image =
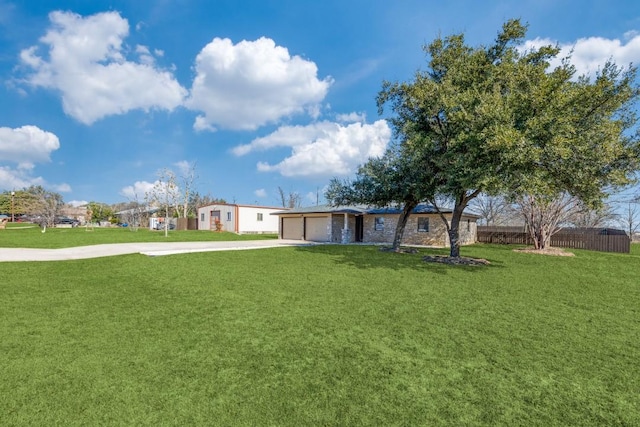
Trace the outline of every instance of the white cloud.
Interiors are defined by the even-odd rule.
[[[0,127],[0,163],[13,163],[16,167],[0,164],[0,189],[5,190],[21,189],[34,185],[39,185],[60,192],[71,192],[71,187],[67,184],[50,184],[42,177],[33,175],[36,163],[45,163],[50,161],[50,154],[60,147],[59,139],[55,134],[42,130],[35,126],[27,125],[17,128]]]
[[[364,162],[370,157],[376,157],[382,155],[391,137],[391,130],[385,120],[379,120],[372,124],[354,123],[344,126],[337,123],[325,122],[316,123],[306,126],[286,126],[265,137],[255,139],[250,144],[238,146],[233,149],[234,155],[244,155],[254,151],[262,151],[277,147],[292,147],[292,154],[277,164],[273,165],[260,161],[257,166],[259,171],[274,171],[286,176],[326,177],[335,175],[344,176],[354,172],[358,165]]]
[[[174,166],[176,166],[179,175],[186,176],[195,166],[194,164],[185,160],[183,160],[178,162],[174,163]]]
[[[130,200],[136,200],[140,202],[144,201],[147,194],[151,192],[154,188],[154,186],[158,185],[158,180],[152,183],[145,181],[136,181],[133,185],[122,188],[119,194],[125,197]]]
[[[72,190],[70,185],[65,183],[61,183],[63,184],[55,184],[51,185],[54,191],[59,192],[71,192]]]
[[[187,92],[176,80],[172,74],[155,66],[155,60],[146,46],[136,46],[136,51],[140,56],[140,62],[128,61],[125,56],[127,49],[122,45],[129,32],[129,23],[116,12],[106,12],[85,17],[69,12],[54,11],[49,16],[52,26],[40,41],[48,49],[48,55],[42,56],[38,54],[38,46],[33,46],[20,52],[23,64],[33,69],[33,73],[26,76],[26,82],[34,86],[55,89],[61,92],[64,112],[85,124],[90,124],[108,115],[121,114],[134,109],[159,109],[172,110],[181,104]]]
[[[343,123],[366,122],[366,113],[362,112],[363,113],[352,112],[348,114],[338,114],[335,119],[339,122]]]
[[[89,202],[84,200],[78,201],[80,200],[71,200],[73,201],[69,201],[67,204],[74,207],[78,207],[87,205]]]
[[[193,127],[197,130],[212,130],[218,127],[232,129],[241,129],[252,130],[268,123],[275,123],[284,117],[302,113],[306,111],[313,116],[319,113],[318,104],[323,100],[333,80],[328,77],[321,81],[317,77],[317,65],[298,56],[291,56],[286,48],[276,45],[273,40],[264,37],[254,41],[242,41],[234,45],[230,39],[215,38],[197,54],[195,66],[196,75],[191,91],[191,95],[185,104],[188,108],[204,113],[196,119]]]
[[[71,192],[71,187],[67,184],[49,184],[42,176],[35,176],[31,175],[32,169],[19,168],[15,169],[7,166],[0,165],[0,190],[6,191],[20,189],[29,187],[33,185],[41,186],[58,192]]]
[[[28,169],[32,169],[34,163],[50,162],[50,154],[60,147],[59,139],[55,134],[42,130],[35,126],[27,125],[19,128],[0,127],[0,161],[6,161],[18,164],[21,168]]]
[[[263,198],[267,197],[267,193],[265,189],[258,189],[254,191],[254,194],[256,197]]]
[[[41,177],[33,177],[23,170],[14,169],[7,166],[0,166],[0,190],[6,191],[25,188],[34,185],[39,185],[46,186],[46,181]]]
[[[571,55],[571,63],[576,67],[577,75],[588,75],[593,76],[609,60],[613,60],[618,66],[626,67],[631,63],[640,64],[640,35],[636,32],[631,31],[624,34],[624,41],[617,39],[608,39],[601,37],[594,37],[582,38],[573,43],[559,43],[551,39],[539,38],[526,41],[522,48],[526,50],[533,48],[538,48],[545,45],[557,45],[561,50],[558,56],[551,64],[552,67],[560,65],[560,60]]]

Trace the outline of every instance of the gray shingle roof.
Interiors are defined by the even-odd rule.
[[[318,205],[320,206],[315,206],[295,208],[272,213],[272,215],[289,214],[310,214],[314,213],[357,214],[375,214],[379,215],[388,214],[400,214],[402,209],[398,207],[393,207],[377,208],[368,206],[360,205],[334,206],[326,205]],[[438,212],[432,205],[420,204],[412,212],[412,214],[434,214]],[[452,212],[453,210],[441,208],[440,211],[447,214]],[[477,217],[477,215],[466,213],[463,215],[468,216]]]

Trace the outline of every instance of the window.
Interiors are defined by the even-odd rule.
[[[383,231],[384,229],[384,217],[375,217],[374,221],[375,221],[374,225],[374,229],[377,231]]]
[[[205,221],[205,215],[204,213],[205,212],[201,213],[200,221],[203,222]]]
[[[263,221],[263,213],[257,213],[257,221]]]
[[[467,219],[467,231],[470,231],[470,221],[471,220]]]
[[[422,217],[418,217],[418,226],[417,231],[420,232],[429,232],[429,218]]]
[[[227,221],[231,221],[231,212],[227,212]]]

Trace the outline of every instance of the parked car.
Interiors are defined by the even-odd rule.
[[[76,227],[80,225],[79,221],[75,219],[63,217],[60,217],[55,219],[54,224],[59,225],[71,225],[72,227]]]
[[[156,224],[155,229],[158,230],[164,230],[165,228],[165,224],[160,222]],[[171,223],[168,223],[168,227],[167,225],[168,230],[174,230],[175,228],[175,224]]]

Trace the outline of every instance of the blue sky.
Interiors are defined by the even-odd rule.
[[[236,203],[278,205],[277,187],[302,194],[305,205],[314,203],[332,177],[349,177],[369,156],[382,154],[392,135],[384,116],[378,115],[375,99],[383,80],[407,80],[426,63],[421,46],[439,35],[464,32],[470,44],[491,43],[505,19],[520,18],[529,24],[528,44],[557,43],[567,52],[573,49],[573,61],[580,72],[591,73],[609,57],[621,65],[640,64],[640,7],[636,1],[457,1],[299,0],[223,1],[155,0],[0,1],[0,160],[0,190],[20,189],[35,183],[61,193],[67,203],[93,201],[114,203],[143,197],[164,168],[179,173],[185,166],[195,164],[198,191]]]

